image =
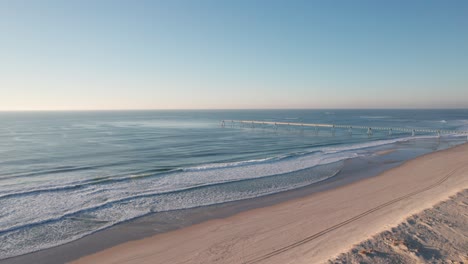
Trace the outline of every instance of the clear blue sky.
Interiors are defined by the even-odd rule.
[[[125,109],[234,108],[399,108],[468,107],[468,1],[381,1],[377,0],[335,1],[217,1],[194,0],[190,1],[94,1],[0,0],[0,110]]]

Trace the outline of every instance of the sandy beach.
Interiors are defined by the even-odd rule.
[[[461,263],[466,263],[468,260],[468,213],[468,188],[431,208],[410,217],[396,227],[381,233],[361,243],[348,252],[342,254],[337,258],[329,261],[329,263],[377,263]]]
[[[398,225],[408,217],[440,202],[468,187],[468,143],[450,149],[425,155],[405,163],[380,175],[337,188],[275,205],[243,212],[227,218],[211,220],[185,228],[139,240],[125,243],[79,259],[72,263],[318,263],[326,261],[352,249],[357,244],[381,232]]]
[[[0,264],[128,263],[189,264],[444,263],[468,263],[468,200],[468,33],[468,1],[381,1],[336,2],[330,1],[130,1],[0,1],[0,120]]]

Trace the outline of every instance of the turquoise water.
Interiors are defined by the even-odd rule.
[[[390,136],[385,132],[374,131],[374,135],[369,138],[364,131],[354,130],[351,136],[344,130],[337,129],[334,136],[328,129],[321,129],[317,136],[311,128],[305,130],[283,127],[276,131],[272,128],[220,127],[220,119],[234,119],[342,124],[369,126],[468,130],[468,110],[244,110],[240,111],[119,111],[97,112],[0,112],[0,259],[6,258],[66,243],[116,224],[152,213],[190,208],[252,198],[307,186],[334,176],[342,169],[345,160],[374,154],[381,146],[389,146],[398,142],[436,139],[433,134],[419,134],[413,137],[408,133],[394,133]],[[454,144],[466,142],[466,138],[447,135]],[[307,173],[290,173],[307,170]]]

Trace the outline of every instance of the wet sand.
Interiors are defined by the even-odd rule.
[[[278,204],[239,213],[225,218],[206,221],[188,227],[138,240],[121,244],[79,259],[73,263],[305,263],[321,263],[351,249],[354,245],[374,235],[397,225],[413,214],[422,211],[468,187],[468,143],[450,149],[428,154],[407,162],[400,166],[386,171],[375,177],[360,180],[335,188],[320,190],[305,197],[297,198]]]

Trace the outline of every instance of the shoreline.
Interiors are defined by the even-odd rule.
[[[430,207],[454,194],[467,186],[468,156],[468,144],[463,144],[452,148],[427,154],[406,162],[402,165],[384,172],[377,176],[357,181],[343,186],[267,207],[255,209],[224,218],[211,220],[173,231],[122,244],[79,259],[73,263],[107,262],[176,263],[187,261],[194,263],[213,263],[221,261],[225,263],[280,263],[323,262],[349,249],[354,245],[392,226],[396,226],[410,215]],[[368,213],[342,226],[340,224],[353,217],[358,212]],[[337,227],[309,241],[313,236],[331,227]],[[390,201],[395,201],[382,208],[374,209]],[[449,176],[439,183],[443,175]],[[307,242],[298,244],[301,240]]]
[[[453,141],[442,141],[424,140],[422,141],[406,141],[388,145],[384,145],[374,149],[373,154],[343,161],[343,167],[337,175],[323,181],[295,189],[254,198],[181,210],[155,213],[115,225],[79,239],[61,245],[1,260],[1,264],[45,263],[49,264],[69,262],[119,245],[186,228],[209,221],[228,218],[244,212],[273,206],[293,200],[304,198],[317,193],[324,192],[377,176],[391,169],[402,165],[415,158],[439,151],[454,148]]]
[[[0,260],[1,264],[20,264],[33,262],[46,264],[68,262],[126,242],[137,240],[195,225],[209,220],[226,218],[245,211],[266,207],[310,195],[314,193],[330,190],[366,178],[375,176],[387,170],[398,166],[408,160],[398,154],[398,158],[387,158],[379,164],[371,161],[372,157],[345,160],[343,169],[336,175],[323,181],[307,186],[287,191],[276,193],[255,198],[175,211],[156,213],[116,225],[71,242],[54,247]],[[171,223],[174,217],[178,220],[186,218],[187,220],[179,224]],[[394,146],[388,150],[383,150],[384,153],[396,152]],[[388,145],[381,148],[388,149]],[[384,155],[375,153],[380,157]]]

